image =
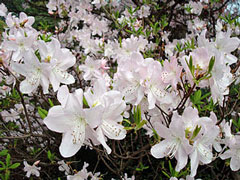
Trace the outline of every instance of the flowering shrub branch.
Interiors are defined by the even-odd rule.
[[[237,1],[226,0],[176,1],[138,0],[119,1],[91,0],[45,0],[41,2],[27,1],[22,8],[31,12],[31,8],[37,8],[48,11],[39,16],[52,19],[55,24],[47,21],[38,21],[38,14],[34,17],[24,12],[15,14],[2,3],[0,7],[0,98],[0,142],[0,175],[2,179],[18,179],[35,177],[45,179],[140,179],[144,178],[149,179],[219,179],[222,172],[227,179],[239,176],[240,162],[240,117],[239,113],[240,71],[239,49],[240,39],[239,5]],[[20,175],[22,171],[27,173]]]

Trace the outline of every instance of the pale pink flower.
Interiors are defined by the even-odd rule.
[[[20,64],[16,63],[12,64],[12,67],[14,71],[26,77],[26,79],[20,83],[20,91],[27,94],[31,93],[37,89],[40,83],[41,87],[42,85],[43,91],[44,93],[48,93],[49,82],[48,77],[48,64],[44,63],[41,63],[39,60],[32,51],[28,51],[28,52],[24,54],[24,64]]]
[[[39,170],[41,170],[41,167],[37,167],[37,166],[39,163],[39,161],[36,161],[32,166],[27,163],[28,162],[24,160],[23,165],[24,163],[25,168],[24,166],[24,171],[28,173],[26,175],[29,179],[31,175],[34,175],[38,177],[40,176],[40,174]]]
[[[15,61],[20,61],[23,57],[24,53],[28,51],[33,51],[33,44],[36,40],[37,36],[37,34],[33,32],[30,32],[30,30],[27,34],[23,29],[18,29],[18,31],[15,31],[14,34],[9,36],[8,39],[10,40],[5,40],[3,46],[6,50],[13,51],[12,60]]]
[[[6,16],[8,10],[7,10],[6,6],[2,3],[0,5],[0,16],[4,16],[2,17]]]
[[[47,43],[45,43],[42,41],[39,42],[39,52],[41,56],[42,61],[48,63],[49,65],[49,80],[53,87],[53,91],[57,91],[60,85],[60,83],[67,84],[71,84],[75,82],[75,80],[73,76],[66,71],[75,64],[76,60],[75,56],[71,53],[68,49],[60,47],[60,43],[57,39],[53,38],[51,42]]]
[[[224,153],[220,155],[220,158],[224,160],[230,158],[231,158],[230,163],[230,167],[232,171],[238,171],[240,168],[240,140],[239,136],[236,136],[237,141],[236,142],[236,143],[230,145],[228,150],[224,152]]]
[[[150,15],[150,7],[146,5],[145,5],[141,6],[141,8],[137,11],[138,13],[138,15],[140,18],[147,17]]]
[[[47,116],[44,120],[44,122],[49,129],[59,133],[63,133],[62,141],[59,148],[60,152],[63,157],[70,157],[76,154],[83,145],[85,141],[92,137],[93,129],[99,125],[100,121],[96,117],[100,116],[96,113],[94,114],[91,112],[87,112],[83,107],[83,93],[82,89],[78,89],[73,93],[69,93],[68,87],[64,85],[59,88],[57,96],[59,101],[62,105],[55,106],[50,109]]]
[[[163,125],[159,124],[157,128],[156,129],[160,137],[165,138],[161,142],[155,145],[151,148],[151,154],[156,158],[161,158],[169,156],[170,158],[174,157],[178,160],[177,161],[176,171],[179,171],[184,168],[187,164],[188,156],[191,152],[192,148],[189,143],[187,138],[185,138],[185,129],[183,125],[182,127],[182,122],[179,116],[176,112],[174,112],[172,118],[169,128],[167,128]]]
[[[99,80],[95,82],[93,89],[88,89],[88,90],[84,95],[90,107],[90,109],[86,110],[87,112],[95,114],[98,114],[97,119],[100,120],[100,124],[98,126],[96,130],[96,137],[98,141],[102,144],[107,151],[108,154],[112,153],[110,148],[106,143],[106,136],[110,139],[120,140],[125,138],[126,134],[126,131],[123,126],[118,123],[122,122],[123,118],[121,114],[123,113],[126,107],[126,105],[120,92],[114,90],[106,91],[105,83],[100,78]]]
[[[164,61],[163,66],[163,71],[161,73],[161,78],[164,83],[169,84],[174,88],[172,89],[176,89],[178,81],[179,83],[180,81],[180,76],[182,71],[182,67],[178,65],[178,61],[177,61],[176,57],[173,56],[170,60],[170,62],[166,60]]]

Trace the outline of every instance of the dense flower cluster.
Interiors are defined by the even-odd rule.
[[[44,138],[48,129],[61,134],[59,148],[62,157],[67,158],[74,156],[83,146],[103,152],[107,156],[113,153],[121,152],[121,147],[117,151],[115,142],[125,139],[138,131],[147,139],[144,143],[150,144],[148,151],[154,158],[176,158],[175,172],[180,172],[190,164],[190,170],[186,170],[184,178],[193,180],[196,175],[199,165],[208,164],[217,159],[230,159],[230,169],[237,172],[240,168],[240,137],[238,131],[233,126],[234,119],[229,116],[238,110],[239,100],[233,102],[230,96],[233,86],[239,87],[240,78],[239,47],[240,43],[239,34],[239,24],[228,24],[219,18],[213,29],[207,28],[209,22],[198,19],[204,10],[212,6],[212,2],[206,1],[192,1],[182,6],[176,3],[177,7],[192,18],[187,23],[188,33],[184,34],[184,38],[173,39],[167,25],[177,27],[176,22],[166,22],[166,17],[161,17],[157,23],[153,24],[157,1],[136,1],[140,4],[129,1],[124,2],[116,0],[109,1],[101,0],[49,0],[47,6],[49,14],[57,15],[61,20],[54,34],[38,31],[32,27],[35,21],[34,17],[28,16],[22,12],[18,16],[8,11],[4,4],[0,4],[0,14],[5,20],[6,26],[3,32],[0,47],[0,81],[0,95],[4,100],[13,90],[18,89],[20,101],[11,109],[4,109],[0,111],[2,121],[6,123],[12,122],[21,127],[25,126],[24,130],[13,132],[7,135],[17,137],[23,133],[29,132],[28,136]],[[68,180],[81,179],[100,179],[102,175],[87,171],[88,164],[84,163],[83,169],[77,172],[72,170],[70,165],[62,160],[58,162],[60,171],[64,171]],[[27,177],[33,175],[40,177],[41,167],[37,167],[39,160],[31,166],[24,160],[24,169],[27,173]],[[224,111],[226,105],[233,106],[229,113],[219,112],[217,108]],[[121,179],[135,179],[135,175],[130,178],[123,171],[120,175]],[[46,141],[42,141],[40,147],[46,147]],[[175,2],[171,1],[167,6],[171,8]],[[58,141],[50,139],[48,143],[53,144]],[[43,110],[45,103],[51,104]],[[37,105],[42,107],[36,111]],[[40,116],[44,120],[39,123]],[[239,98],[239,88],[236,94]],[[38,98],[40,103],[34,103]]]

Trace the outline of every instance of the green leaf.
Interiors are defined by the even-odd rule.
[[[141,121],[141,108],[139,104],[138,106],[134,107],[134,121],[136,124],[137,126]]]
[[[174,175],[174,170],[171,164],[171,163],[170,159],[168,162],[169,164],[169,168],[171,175]]]
[[[49,97],[48,101],[51,107],[55,106],[54,105],[51,99]]]
[[[197,125],[193,132],[193,134],[191,138],[192,141],[196,136],[197,136],[201,129],[201,128],[202,127]]]
[[[10,172],[11,171],[7,170],[5,172],[5,179],[3,180],[8,180],[10,176]]]
[[[132,30],[125,29],[125,31],[131,34],[135,33],[131,31]]]
[[[7,155],[8,151],[7,149],[0,151],[0,156],[3,156]]]
[[[130,130],[134,129],[134,127],[124,127],[125,130]]]
[[[160,140],[160,138],[157,132],[153,127],[152,129],[153,133],[153,137],[158,141]]]
[[[185,57],[185,60],[186,62],[193,77],[194,79],[195,77],[194,78],[195,67],[193,65],[193,60],[191,55],[189,61],[189,63]]]
[[[10,154],[7,154],[6,161],[6,166],[9,167],[10,165],[10,161],[11,157]]]
[[[87,107],[89,107],[88,103],[84,95],[83,98],[83,104]]]
[[[162,173],[167,177],[170,179],[171,178],[166,172],[162,170]]]
[[[190,70],[192,74],[193,75],[194,75],[194,71],[193,62],[192,56],[190,56],[189,65]]]
[[[137,130],[141,129],[143,125],[147,123],[147,121],[146,120],[142,120],[139,124],[138,123],[135,129]]]
[[[210,60],[208,68],[208,73],[211,73],[212,70],[215,62],[215,57],[213,56]]]
[[[48,159],[52,162],[51,163],[53,162],[55,158],[55,154],[53,153],[50,152],[52,151],[48,150],[47,155]]]
[[[122,120],[131,125],[131,123],[128,119],[124,119]]]
[[[43,119],[47,116],[48,112],[47,110],[43,109],[40,107],[38,107],[38,112],[41,118]]]
[[[12,164],[9,168],[10,169],[14,169],[20,166],[20,163],[16,163]]]
[[[0,160],[0,165],[3,167],[0,167],[0,171],[5,170],[6,169],[6,165],[1,161]]]
[[[51,160],[52,154],[50,150],[48,150],[47,155],[48,159]]]
[[[195,92],[194,95],[194,104],[199,104],[199,101],[201,101],[201,97],[202,93],[201,90],[199,90]]]

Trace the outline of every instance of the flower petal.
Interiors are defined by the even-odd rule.
[[[156,158],[162,158],[168,155],[169,147],[172,144],[171,141],[164,140],[159,143],[153,146],[152,145],[151,151],[150,149],[152,155]]]
[[[82,145],[83,144],[75,143],[74,145],[73,140],[73,136],[71,131],[69,131],[63,134],[63,135],[61,144],[59,148],[61,155],[66,158],[69,157],[70,157],[76,154],[80,149]]]

